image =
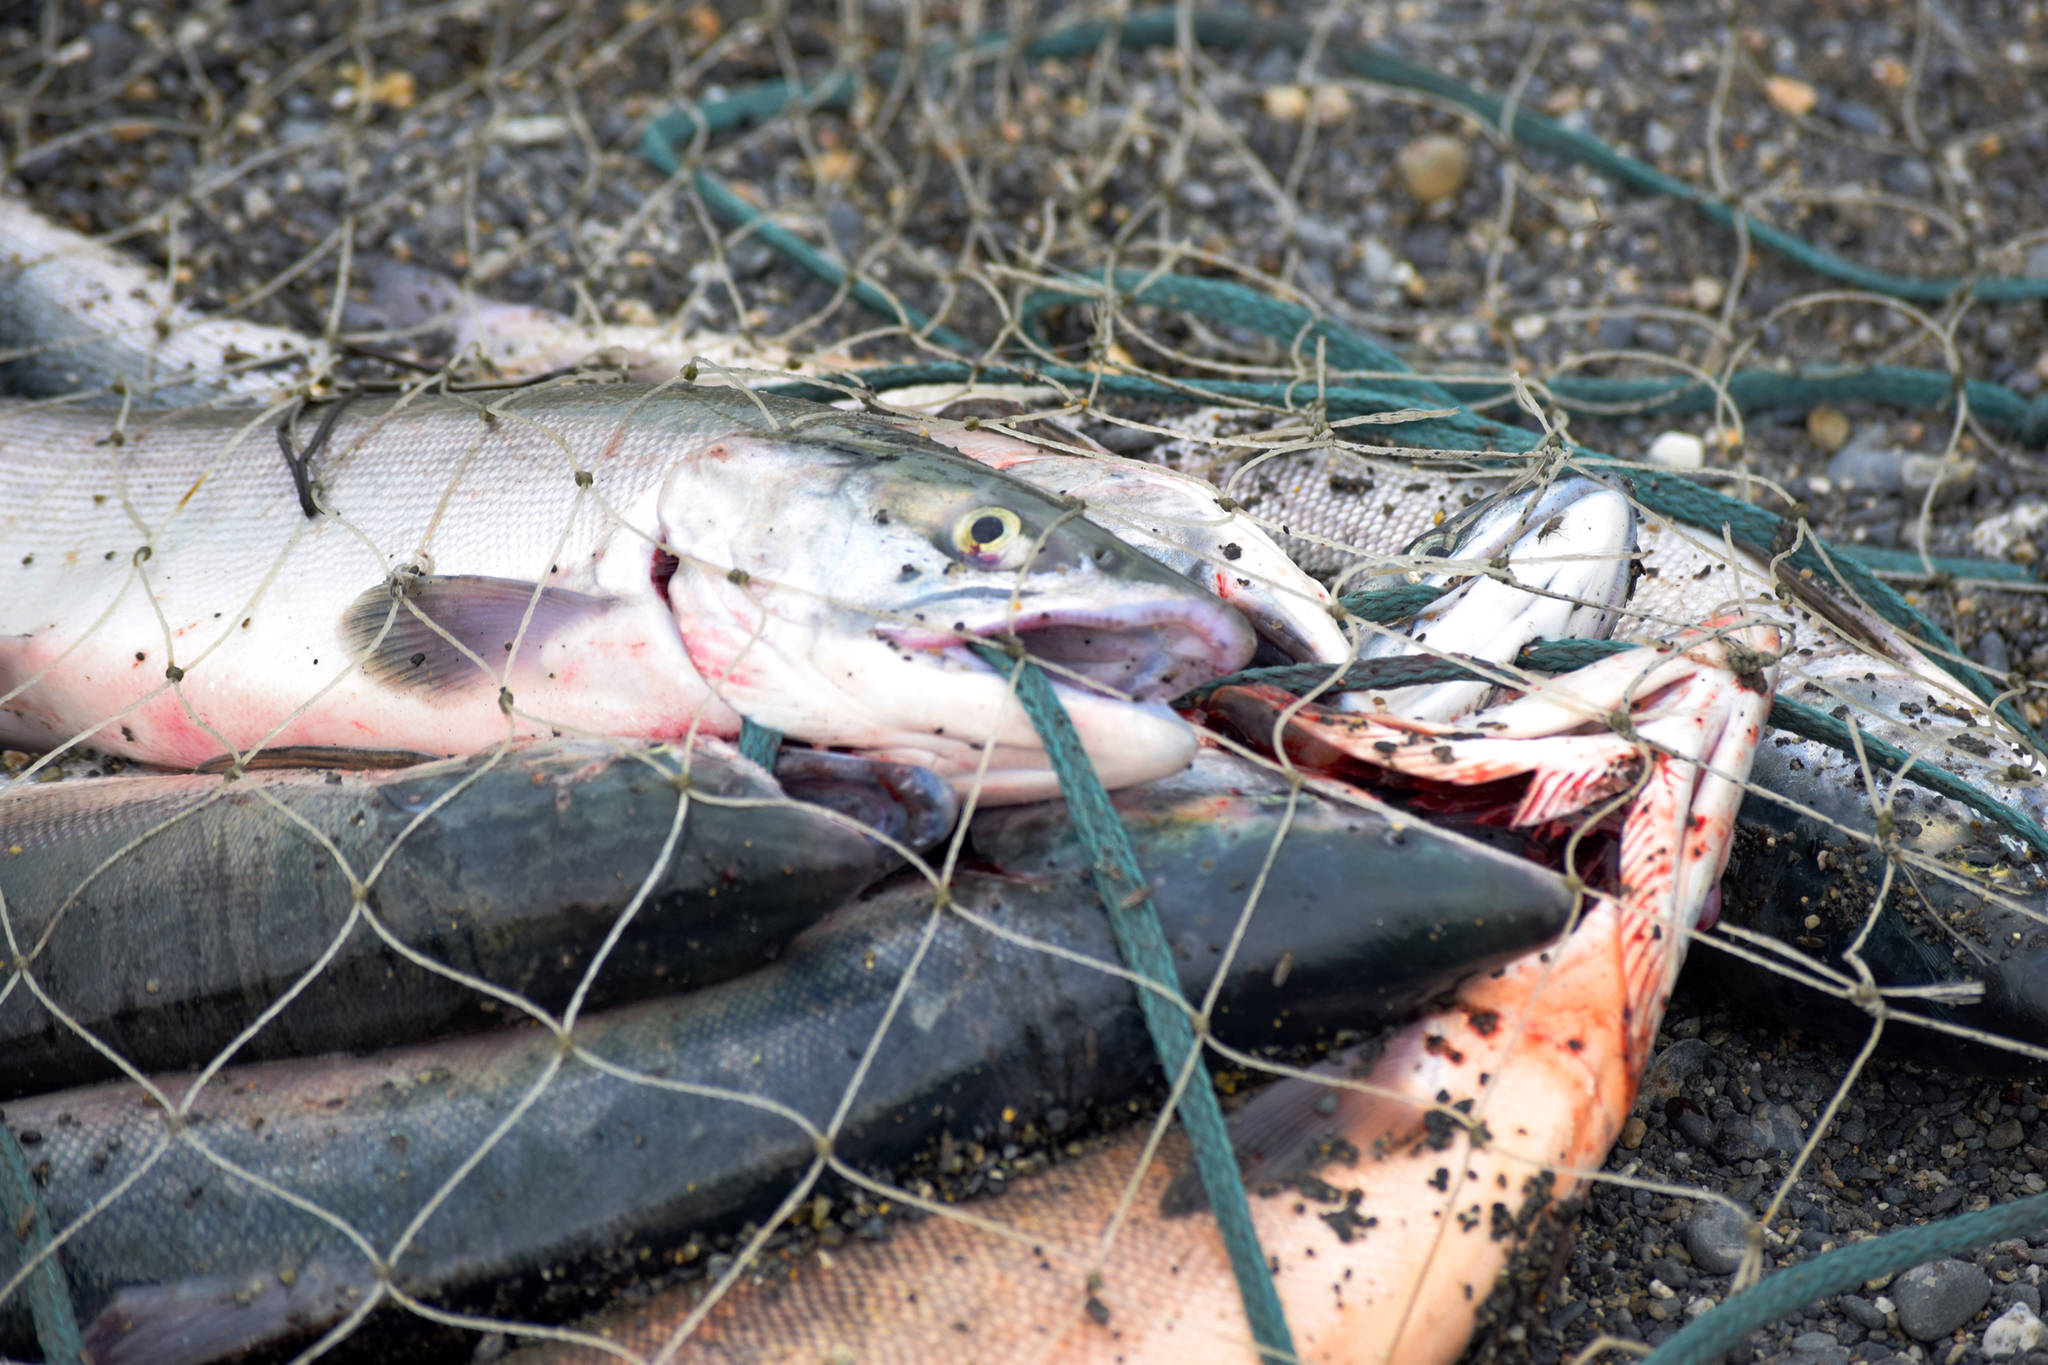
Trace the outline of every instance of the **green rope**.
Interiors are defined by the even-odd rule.
[[[2005,1238],[2038,1233],[2048,1226],[2048,1194],[2036,1194],[1986,1209],[1887,1234],[1833,1251],[1772,1275],[1714,1308],[1658,1347],[1641,1365],[1707,1365],[1720,1359],[1751,1331],[1787,1316],[1817,1299],[1856,1288],[1866,1281],[1905,1270],[1936,1258],[1971,1251]]]
[[[1413,584],[1384,589],[1351,593],[1338,598],[1338,602],[1349,614],[1367,619],[1379,624],[1391,624],[1412,617],[1444,594],[1449,588],[1420,584]]]
[[[1723,395],[1739,410],[1783,408],[1805,409],[1821,403],[1862,402],[1909,410],[1939,410],[1950,406],[1957,387],[1956,378],[1941,370],[1883,365],[1836,373],[1818,374],[1755,370],[1735,371],[1719,386],[1692,379],[1620,379],[1564,375],[1543,381],[1545,389],[1563,408],[1579,411],[1622,409],[1641,412],[1682,413],[1713,411]],[[2007,387],[1987,381],[1969,379],[1962,384],[1973,416],[2029,447],[2048,446],[2048,397],[2030,400]],[[1511,395],[1509,388],[1489,381],[1453,380],[1441,385],[1466,403],[1497,401]]]
[[[1013,658],[997,645],[970,642],[982,658],[1001,671],[1015,670],[1017,697],[1036,730],[1059,781],[1126,966],[1178,999],[1178,974],[1131,844],[1051,683],[1028,658]],[[1240,1174],[1216,1096],[1204,1066],[1184,1092],[1178,1111],[1232,1264],[1252,1334],[1267,1365],[1294,1359],[1292,1339],[1269,1267],[1260,1250]],[[1139,1002],[1168,1080],[1177,1077],[1198,1044],[1188,1013],[1151,989],[1138,989]]]
[[[759,724],[750,718],[743,718],[741,731],[736,746],[742,756],[773,772],[775,764],[775,759],[783,738],[779,731]]]
[[[84,1346],[63,1269],[56,1255],[49,1255],[26,1277],[25,1292],[39,1345],[48,1365],[79,1365],[83,1358]],[[52,1234],[46,1210],[32,1168],[12,1131],[0,1122],[0,1213],[13,1233],[22,1263],[34,1258],[51,1244]]]

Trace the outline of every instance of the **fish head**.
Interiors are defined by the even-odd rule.
[[[1418,615],[1408,632],[1380,635],[1363,643],[1360,657],[1375,658],[1428,652],[1454,654],[1504,665],[1512,662],[1526,644],[1542,638],[1603,639],[1610,635],[1632,586],[1638,549],[1636,513],[1627,498],[1599,481],[1575,474],[1516,485],[1459,511],[1409,545],[1403,555],[1417,566],[1405,579],[1448,589]],[[1414,718],[1449,720],[1482,704],[1492,687],[1485,682],[1457,682],[1432,686],[1348,693],[1338,703],[1351,711],[1385,707]],[[1423,568],[1432,561],[1444,561],[1442,568]]]
[[[932,767],[962,787],[979,784],[984,802],[1041,799],[1058,790],[1034,730],[1013,696],[1008,671],[992,668],[969,645],[996,640],[1045,666],[1104,785],[1125,786],[1176,771],[1194,754],[1195,735],[1164,702],[1249,660],[1257,639],[1237,611],[1080,516],[1078,506],[943,449],[897,438],[733,437],[678,465],[657,508],[663,539],[679,551],[666,590],[694,666],[741,715],[813,742]],[[711,467],[722,452],[744,475]]]

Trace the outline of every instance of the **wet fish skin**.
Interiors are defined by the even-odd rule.
[[[1629,597],[1637,554],[1637,518],[1627,499],[1598,481],[1576,474],[1514,485],[1463,509],[1404,548],[1402,559],[1414,562],[1448,561],[1441,571],[1397,576],[1449,590],[1421,611],[1406,629],[1366,636],[1358,652],[1363,659],[1446,652],[1503,665],[1511,664],[1528,643],[1543,638],[1607,639]],[[1487,681],[1460,681],[1413,687],[1339,693],[1333,704],[1350,711],[1388,710],[1413,719],[1449,721],[1483,705],[1496,689]]]
[[[668,1083],[715,1085],[789,1106],[818,1125],[829,1120],[911,957],[930,931],[917,976],[833,1146],[837,1157],[863,1169],[890,1169],[949,1130],[965,1139],[1125,1100],[1156,1084],[1157,1068],[1129,981],[984,931],[960,913],[935,914],[921,884],[887,890],[809,930],[772,967],[703,991],[592,1017],[576,1031],[582,1049]],[[1228,975],[1215,1015],[1219,1037],[1241,1045],[1283,1044],[1400,1013],[1466,972],[1554,936],[1572,911],[1570,888],[1534,865],[1372,810],[1307,797],[1289,822],[1287,794],[1237,761],[1209,757],[1152,803],[1142,789],[1122,802],[1187,990],[1205,989],[1277,831],[1290,833]],[[136,1184],[73,1231],[61,1254],[100,1365],[193,1362],[328,1320],[377,1281],[372,1267],[331,1224],[253,1190],[178,1141],[153,1162],[168,1125],[135,1086],[110,1085],[9,1103],[4,1118],[50,1168],[43,1195],[61,1228],[146,1164]],[[551,1088],[438,1208],[393,1272],[407,1291],[474,1302],[496,1285],[516,1305],[521,1273],[584,1266],[596,1282],[638,1264],[615,1249],[670,1245],[772,1207],[815,1155],[806,1129],[761,1107],[634,1084],[570,1057]],[[386,1249],[460,1161],[470,1156],[559,1051],[551,1033],[530,1030],[379,1055],[229,1068],[191,1104],[190,1139],[317,1202]],[[1081,853],[1050,810],[992,820],[984,854],[1004,875],[960,874],[955,903],[1038,943],[1053,943],[1107,964],[1117,959]]]
[[[442,273],[382,256],[363,260],[352,321],[405,335],[442,331],[452,342],[451,364],[459,370],[480,370],[489,377],[520,381],[587,364],[618,368],[631,380],[655,384],[676,378],[688,366],[697,366],[704,382],[719,382],[721,369],[808,375],[822,366],[855,367],[857,362],[829,355],[801,357],[787,347],[755,342],[741,336],[705,333],[674,325],[617,324],[587,325],[549,309],[501,300],[466,287]]]
[[[1101,687],[1058,684],[1106,784],[1127,786],[1185,765],[1193,732],[1151,702],[1248,660],[1255,640],[1240,616],[1037,490],[874,418],[732,391],[581,385],[523,391],[483,406],[458,396],[352,402],[312,461],[324,515],[308,520],[269,423],[247,414],[195,411],[134,420],[115,445],[111,412],[0,404],[0,534],[19,555],[0,606],[0,738],[39,751],[79,738],[140,761],[188,767],[255,744],[373,746],[440,754],[475,751],[511,736],[573,731],[657,739],[736,734],[743,714],[795,738],[935,768],[964,783],[994,741],[985,801],[1038,799],[1056,789],[1035,735],[1001,676],[967,651],[961,637],[1017,632],[1033,656]]]
[[[1081,496],[1092,505],[1090,515],[1150,557],[1235,605],[1267,640],[1295,660],[1335,662],[1349,658],[1349,644],[1329,613],[1329,591],[1301,572],[1249,517],[1223,508],[1206,482],[1106,454],[1098,460],[1056,452],[993,430],[976,431],[946,423],[920,426],[935,440],[1058,496]],[[551,310],[497,300],[463,287],[444,275],[383,257],[361,262],[367,315],[398,332],[445,331],[453,338],[455,366],[479,365],[492,377],[523,381],[591,362],[617,367],[631,380],[653,384],[673,380],[689,365],[707,385],[727,382],[726,367],[751,378],[771,370],[783,376],[859,368],[851,358],[815,355],[801,360],[787,349],[673,327],[581,325]],[[100,291],[134,286],[138,268],[89,240],[67,233],[17,204],[21,227],[61,242],[80,258],[66,289],[49,297],[27,292],[33,278],[13,298],[25,310],[14,332],[21,346],[61,345],[73,330],[91,330]],[[89,392],[117,379],[139,381],[144,365],[134,354],[102,348],[81,352],[68,367],[36,375],[10,391],[0,369],[0,390],[37,396]],[[265,329],[261,340],[271,351],[316,355],[321,348],[311,339]],[[253,382],[231,392],[257,396],[311,377],[308,368],[266,370],[270,391]],[[182,389],[165,394],[164,404],[194,395]],[[0,276],[0,311],[10,299]],[[0,211],[0,235],[10,220]]]
[[[391,936],[433,960],[559,1013],[644,882],[649,893],[592,981],[592,1009],[726,980],[771,960],[797,933],[901,864],[896,852],[822,812],[781,799],[816,794],[929,845],[950,821],[953,797],[937,778],[836,755],[822,784],[801,760],[786,787],[719,741],[701,741],[690,753],[563,740],[392,772],[259,772],[228,783],[219,777],[162,775],[22,786],[0,794],[0,887],[9,927],[40,987],[71,1019],[144,1071],[200,1066],[212,1060],[348,932],[340,951],[235,1055],[243,1061],[400,1045],[451,1032],[503,1026],[509,1008],[465,984],[405,960],[365,922],[349,927],[356,878],[369,881],[365,905]],[[13,970],[0,975],[0,1091],[9,1099],[119,1074],[105,1056],[50,1013]],[[660,856],[680,810],[684,823],[667,864]]]
[[[1801,582],[1786,600],[1765,563],[1707,531],[1650,517],[1640,533],[1642,575],[1634,585],[1620,633],[1638,640],[1730,610],[1778,623],[1786,638],[1781,695],[1831,714],[1839,710],[1865,733],[1918,754],[2048,828],[2048,768],[1969,691],[1879,617]],[[1915,875],[1896,879],[1864,954],[1881,986],[1984,983],[1985,998],[1976,1005],[1916,1000],[1905,1008],[2034,1044],[2048,1033],[2048,869],[1976,813],[1907,782],[1880,778],[1880,793],[1895,804],[1891,844]],[[1881,882],[1877,810],[1857,760],[1826,744],[1778,732],[1760,746],[1730,863],[1726,921],[1773,936],[1833,968],[1867,919]],[[1451,472],[1330,449],[1294,452],[1261,463],[1238,496],[1263,520],[1300,533],[1280,542],[1321,573],[1338,573],[1401,553],[1401,532],[1432,507],[1450,510],[1481,497],[1486,484]],[[1784,978],[1719,952],[1698,955],[1696,968],[1758,1005],[1830,1018],[1831,1003],[1813,991],[1789,990]],[[1168,451],[1184,467],[1226,479],[1244,456],[1188,440]],[[1868,1032],[1868,1014],[1847,1005],[1833,1014],[1859,1037]],[[1924,924],[1897,913],[1902,900],[1928,910]],[[1915,1032],[1892,1029],[1888,1042]]]
[[[142,405],[170,406],[223,400],[264,401],[305,376],[327,353],[323,345],[295,331],[205,314],[176,299],[161,273],[146,269],[126,255],[44,217],[16,192],[0,187],[0,392],[28,397],[103,393],[119,385]]]
[[[1735,669],[1735,653],[1694,636],[1677,660],[1636,662],[1667,675],[1668,697],[1645,697],[1634,718],[1661,751],[1625,820],[1621,899],[1596,896],[1566,940],[1461,982],[1451,1001],[1358,1055],[1333,1059],[1314,1081],[1282,1080],[1256,1094],[1232,1117],[1232,1138],[1247,1169],[1252,1218],[1302,1360],[1329,1365],[1447,1365],[1465,1352],[1475,1314],[1510,1255],[1546,1210],[1601,1164],[1627,1116],[1678,965],[1729,837],[1734,807],[1726,798],[1753,753],[1770,686]],[[1228,1365],[1251,1358],[1250,1337],[1223,1242],[1202,1201],[1186,1199],[1186,1156],[1176,1134],[1142,1173],[1144,1134],[1133,1134],[964,1209],[1013,1232],[1004,1240],[942,1214],[739,1281],[672,1354],[664,1354],[703,1300],[698,1284],[613,1310],[585,1327],[640,1358],[723,1365],[795,1365],[836,1355],[887,1365],[965,1358],[1064,1365]],[[1515,711],[1512,704],[1487,713],[1534,752],[1518,765],[1569,764],[1578,740],[1568,711]],[[617,1356],[586,1347],[536,1343],[509,1358],[518,1365],[592,1365]],[[1487,735],[1440,736],[1449,764],[1487,781],[1509,766],[1470,749]],[[1569,808],[1538,779],[1529,789],[1539,821]],[[1750,651],[1772,643],[1768,629],[1732,632]],[[1612,679],[1602,674],[1588,691],[1611,704]]]

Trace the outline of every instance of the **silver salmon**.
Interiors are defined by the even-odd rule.
[[[313,368],[328,348],[296,331],[206,314],[178,299],[164,277],[97,240],[47,220],[14,191],[0,187],[0,392],[34,397],[120,391],[141,404],[169,406],[229,399],[249,402],[273,396]]]
[[[1158,1065],[1063,803],[987,813],[972,832],[977,871],[957,874],[944,911],[920,879],[827,916],[769,968],[701,991],[586,1018],[568,1039],[537,1027],[377,1055],[232,1067],[199,1084],[189,1076],[87,1088],[7,1104],[4,1120],[45,1172],[43,1191],[94,1361],[182,1365],[324,1326],[390,1285],[448,1304],[528,1305],[537,1285],[602,1287],[689,1241],[767,1214],[819,1160],[819,1133],[842,1168],[891,1171],[950,1132],[963,1142],[1052,1127],[1158,1087]],[[1555,937],[1578,901],[1570,884],[1542,868],[1370,805],[1304,794],[1241,760],[1208,754],[1188,773],[1117,796],[1190,999],[1218,988],[1210,1018],[1218,1038],[1236,1047],[1287,1046],[1401,1016],[1463,975]],[[0,1295],[18,1303],[14,1243],[0,1238]],[[231,1172],[215,1158],[309,1202],[302,1208]],[[1245,887],[1264,875],[1264,892],[1249,909]]]
[[[808,743],[932,767],[964,786],[986,762],[983,801],[1031,800],[1056,790],[1034,731],[999,673],[966,648],[973,639],[1009,639],[1051,670],[1106,785],[1131,785],[1185,766],[1195,737],[1162,701],[1249,660],[1256,638],[1238,613],[1038,490],[880,420],[741,392],[586,384],[523,390],[486,404],[456,395],[360,400],[281,432],[274,417],[209,411],[149,416],[122,427],[112,411],[0,403],[0,536],[10,551],[0,609],[0,739],[37,751],[86,740],[118,755],[186,768],[270,746],[400,749],[435,756],[473,752],[508,738],[578,732],[655,739],[737,734],[743,716]]]
[[[478,981],[559,1017],[580,988],[593,1009],[718,982],[768,962],[802,929],[902,864],[900,855],[859,826],[926,848],[953,825],[952,792],[930,772],[786,747],[778,780],[719,741],[700,739],[690,751],[558,740],[389,772],[254,771],[237,780],[176,774],[19,785],[0,794],[0,904],[16,950],[0,979],[0,1098],[53,1090],[118,1073],[86,1033],[144,1071],[204,1066],[260,1022],[233,1053],[241,1061],[387,1046],[504,1024],[514,1007],[476,987]]]

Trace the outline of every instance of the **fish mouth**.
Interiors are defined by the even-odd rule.
[[[1241,614],[1219,601],[1211,608],[1200,602],[1178,601],[1113,607],[1051,607],[1028,610],[985,623],[955,622],[952,632],[891,631],[886,634],[898,645],[952,655],[989,668],[968,646],[970,641],[984,640],[1014,647],[1052,674],[1055,684],[1085,683],[1093,690],[1141,702],[1168,701],[1211,680],[1242,668],[1251,658],[1258,640]]]

